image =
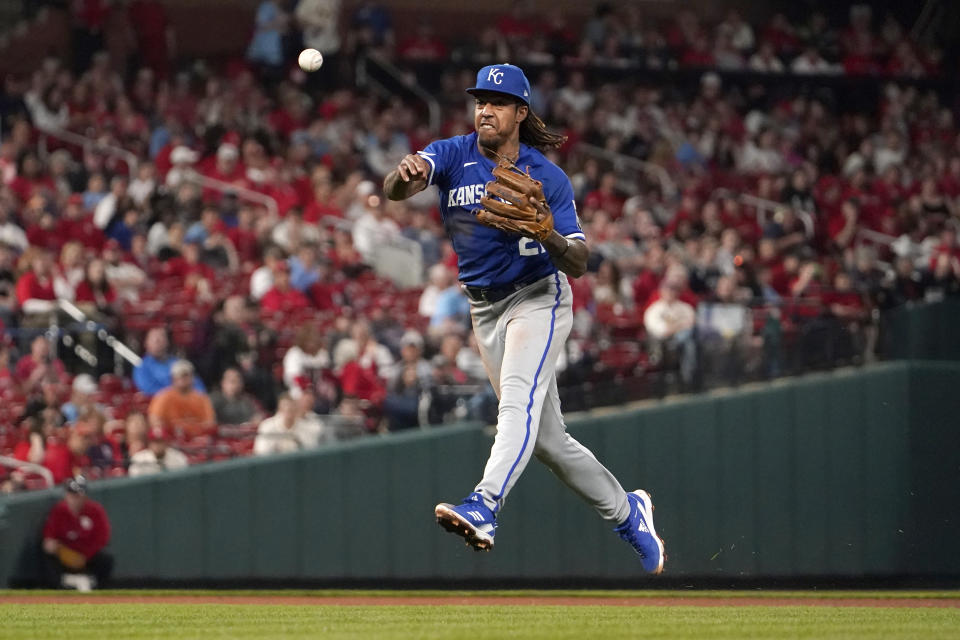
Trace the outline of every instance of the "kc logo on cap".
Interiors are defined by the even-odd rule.
[[[478,91],[491,91],[510,95],[519,99],[525,104],[529,104],[530,84],[522,70],[518,66],[507,64],[498,64],[484,67],[477,74],[476,86],[467,89],[468,94]]]

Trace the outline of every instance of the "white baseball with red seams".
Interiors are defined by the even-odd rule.
[[[298,63],[301,69],[307,72],[312,72],[320,69],[323,63],[323,56],[318,50],[311,48],[307,48],[300,53],[298,59]]]

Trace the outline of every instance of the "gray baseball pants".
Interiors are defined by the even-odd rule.
[[[567,433],[561,410],[555,369],[558,357],[570,332],[573,320],[571,291],[566,276],[560,273],[542,279],[495,303],[470,300],[473,326],[485,368],[499,399],[497,433],[481,481],[475,489],[495,513],[501,508],[509,492],[533,455],[549,467],[556,476],[594,508],[603,519],[619,524],[628,518],[630,510],[625,491],[612,473],[601,464],[590,451]]]

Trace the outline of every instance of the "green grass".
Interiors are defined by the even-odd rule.
[[[483,597],[544,597],[583,598],[606,597],[654,598],[675,597],[698,598],[851,598],[914,599],[930,598],[943,599],[960,599],[960,590],[846,590],[842,589],[810,590],[745,589],[735,590],[593,590],[552,589],[548,590],[523,589],[503,590],[437,590],[423,589],[401,590],[349,589],[275,589],[265,590],[237,589],[222,590],[142,589],[129,589],[99,590],[84,594],[66,590],[0,590],[0,604],[4,596],[16,595],[21,597],[54,595],[58,597],[76,595],[87,597],[99,597],[129,596],[140,597],[164,596],[237,596],[278,597],[308,597],[325,598],[351,596],[362,597],[369,596],[402,598],[412,596],[444,598]]]
[[[955,638],[960,627],[960,608],[769,607],[755,606],[708,607],[498,606],[483,607],[453,606],[433,607],[401,605],[379,606],[185,605],[153,604],[71,604],[3,605],[3,591],[0,595],[0,635],[6,640],[83,639],[126,638],[136,639],[245,638],[264,640],[271,638],[552,638],[633,638],[700,639],[779,638],[920,639]],[[563,592],[565,596],[610,594],[664,596],[670,592]],[[716,595],[784,596],[787,592],[712,592]],[[288,592],[277,595],[310,595],[314,594],[361,595],[357,592]],[[202,592],[147,592],[168,595],[198,595]],[[546,595],[542,592],[498,592],[504,594]],[[113,592],[117,595],[147,595],[143,592]],[[464,595],[464,592],[440,592],[436,595]],[[864,596],[867,592],[844,592],[848,596]],[[269,595],[269,592],[244,592],[248,595]],[[395,592],[362,592],[384,596]],[[802,592],[801,596],[822,594],[818,592]],[[226,592],[207,592],[221,596]]]

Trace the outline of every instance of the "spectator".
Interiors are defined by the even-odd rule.
[[[154,327],[148,331],[144,340],[146,353],[142,359],[142,363],[134,369],[133,380],[138,390],[148,395],[154,395],[162,390],[171,386],[172,382],[171,370],[176,358],[169,351],[169,341],[166,330],[161,327]],[[199,391],[205,391],[205,387],[197,377],[194,381],[194,387]]]
[[[14,374],[26,393],[39,390],[41,381],[47,379],[52,380],[56,383],[64,383],[67,378],[66,368],[63,362],[51,354],[50,343],[47,337],[43,335],[38,335],[30,342],[30,353],[21,357],[16,366]]]
[[[317,262],[318,254],[318,247],[310,242],[303,242],[298,248],[296,255],[289,259],[290,271],[290,280],[291,286],[301,292],[306,292],[316,283],[320,280],[322,276],[320,267]]]
[[[106,276],[106,266],[104,260],[94,259],[87,264],[84,274],[84,279],[76,286],[75,303],[89,316],[101,322],[113,316],[115,312],[113,305],[116,301],[116,292],[111,285]]]
[[[88,448],[85,455],[91,467],[104,471],[112,468],[122,462],[117,442],[105,432],[108,422],[106,416],[95,408],[84,409],[77,422],[76,428],[85,432],[88,438]],[[113,424],[120,424],[118,421]]]
[[[72,385],[72,394],[70,400],[59,408],[68,424],[76,422],[80,416],[91,411],[105,412],[106,408],[96,402],[95,395],[98,391],[98,385],[95,379],[89,374],[80,374],[74,378]]]
[[[283,39],[289,27],[290,17],[279,0],[264,0],[258,7],[255,20],[255,29],[247,51],[247,59],[254,64],[263,66],[268,73],[276,73],[283,64],[284,58]]]
[[[55,435],[47,440],[43,464],[52,474],[55,482],[59,483],[90,466],[90,462],[86,455],[91,444],[91,440],[87,432],[77,429],[70,430],[64,429],[57,429]],[[48,411],[40,418],[48,423],[56,419],[52,417],[53,413]]]
[[[17,386],[17,382],[14,378],[13,369],[10,365],[10,347],[9,338],[5,336],[0,337],[0,392],[12,389]]]
[[[154,426],[149,431],[148,445],[131,455],[128,473],[130,477],[135,477],[180,470],[189,466],[189,462],[185,454],[173,447],[169,446],[170,433],[161,427]]]
[[[23,325],[30,327],[45,327],[50,324],[51,314],[55,313],[57,308],[56,297],[53,286],[53,263],[50,254],[46,249],[32,247],[20,258],[20,263],[27,267],[17,282],[16,289],[17,298],[24,314]]]
[[[357,221],[353,230],[353,244],[366,263],[372,264],[377,247],[389,244],[401,236],[400,230],[396,223],[385,215],[384,208],[379,195],[371,195],[366,198],[365,212]]]
[[[253,449],[254,455],[269,455],[281,453],[287,453],[311,447],[311,443],[320,443],[315,433],[324,431],[323,425],[314,416],[307,414],[302,414],[297,402],[287,394],[282,394],[279,399],[277,413],[273,416],[266,419],[259,426]]]
[[[139,299],[139,291],[147,280],[147,276],[144,270],[148,265],[141,266],[125,259],[121,250],[119,243],[114,240],[107,240],[104,246],[102,257],[104,261],[105,274],[110,287],[114,289],[117,298],[130,301],[135,301]],[[132,242],[135,248],[139,242],[136,235]]]
[[[4,245],[20,252],[26,251],[29,245],[25,231],[13,221],[11,219],[13,208],[12,203],[0,201],[0,242]]]
[[[424,392],[428,388],[427,383],[418,373],[416,365],[403,363],[399,375],[390,385],[384,401],[384,414],[387,420],[388,429],[392,432],[415,427],[420,424],[420,413],[421,401]]]
[[[428,270],[428,283],[421,294],[418,306],[418,313],[422,316],[429,318],[433,316],[437,308],[437,301],[441,293],[453,285],[455,281],[455,274],[450,268],[443,264],[435,264]]]
[[[372,334],[369,322],[363,318],[354,322],[350,333],[350,337],[339,341],[334,350],[334,366],[338,369],[342,369],[348,362],[355,361],[364,369],[371,369],[378,377],[389,379],[392,375],[394,364],[394,360],[388,348],[378,342]]]
[[[770,42],[764,41],[753,55],[748,59],[748,66],[751,71],[766,73],[783,73],[785,69],[784,65],[776,55],[775,49]]]
[[[44,553],[44,571],[46,584],[51,588],[73,588],[79,591],[85,591],[104,586],[110,578],[113,566],[113,558],[103,550],[111,538],[111,528],[106,512],[99,503],[87,497],[87,480],[79,475],[72,478],[66,483],[64,499],[54,505],[48,516],[43,529],[42,549]]]
[[[220,387],[211,394],[211,400],[218,425],[238,425],[261,421],[263,417],[254,399],[244,392],[244,383],[242,375],[237,368],[227,368],[221,378]]]
[[[815,48],[811,47],[807,47],[801,56],[795,58],[791,65],[791,69],[794,74],[803,75],[830,74],[836,73],[835,67],[821,57],[820,52]]]
[[[240,356],[249,352],[258,350],[260,329],[251,318],[251,312],[246,299],[238,294],[225,298],[220,310],[213,314],[211,327],[207,330],[208,338],[199,341],[195,359],[205,378],[210,381],[219,380],[224,370],[238,365]]]
[[[295,16],[303,32],[303,42],[306,47],[317,49],[325,56],[325,64],[329,67],[334,60],[334,56],[339,52],[341,44],[339,29],[339,17],[341,9],[341,0],[302,0],[296,5]]]
[[[172,190],[176,190],[183,184],[188,184],[193,182],[197,174],[194,165],[198,159],[198,154],[188,147],[184,145],[174,147],[169,156],[172,166],[166,174],[165,181],[166,186]]]
[[[264,250],[264,264],[258,268],[251,274],[250,283],[250,295],[255,300],[261,300],[265,294],[273,288],[274,279],[273,274],[279,262],[285,261],[284,251],[279,247],[272,244]]]
[[[143,413],[137,412],[133,412],[129,414],[124,422],[123,439],[119,446],[121,455],[124,461],[128,464],[133,455],[147,447],[147,441],[149,428],[147,418]]]
[[[451,268],[448,272],[448,280],[450,284],[437,295],[434,310],[430,320],[430,334],[434,336],[443,335],[451,331],[461,330],[469,324],[470,305],[466,297],[456,281]]]
[[[273,228],[270,234],[270,240],[288,254],[294,254],[301,243],[306,242],[319,243],[324,239],[317,225],[304,220],[302,208],[296,206],[289,209],[285,217],[277,224]]]
[[[277,314],[282,313],[287,313],[310,307],[310,300],[301,292],[291,286],[290,281],[290,268],[288,263],[281,261],[275,264],[273,271],[274,282],[272,288],[266,292],[260,300],[261,308],[264,312]]]
[[[660,287],[660,298],[649,306],[643,316],[644,326],[655,347],[680,351],[680,371],[684,384],[693,384],[696,367],[696,346],[693,333],[696,316],[694,308],[679,298],[679,289],[675,284],[669,283]]]
[[[432,368],[429,362],[423,358],[424,344],[423,337],[415,330],[409,328],[400,339],[400,359],[396,372],[399,376],[408,368],[412,368],[420,382],[429,381],[432,373]],[[395,376],[394,381],[398,380]]]
[[[216,425],[213,407],[206,393],[196,390],[194,382],[194,367],[188,360],[176,360],[171,367],[172,385],[158,393],[151,401],[148,411],[148,415],[151,428],[167,429],[177,434],[192,437],[210,432]]]
[[[330,355],[325,347],[323,337],[312,323],[306,323],[298,329],[294,339],[294,343],[284,356],[283,361],[283,379],[289,394],[295,399],[299,398],[306,389],[316,390],[322,384],[324,377],[324,372],[330,369],[331,365]]]

